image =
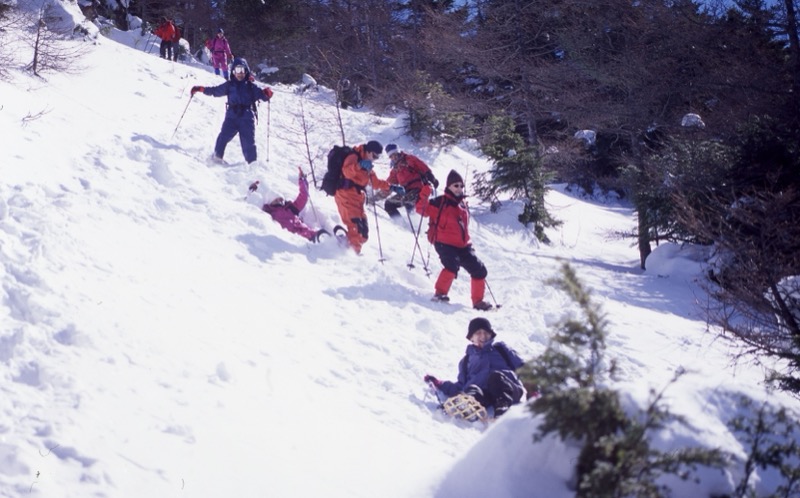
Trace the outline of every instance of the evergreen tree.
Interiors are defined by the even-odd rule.
[[[670,423],[683,421],[662,406],[663,391],[659,393],[652,392],[651,401],[645,410],[629,416],[621,405],[619,392],[610,387],[617,376],[616,362],[605,355],[605,345],[607,321],[599,306],[595,304],[569,265],[562,266],[562,277],[548,282],[567,294],[579,309],[581,316],[566,319],[551,337],[550,344],[540,357],[530,361],[520,370],[520,376],[526,386],[537,386],[541,395],[529,406],[533,414],[543,417],[534,441],[540,441],[549,434],[556,433],[563,439],[578,441],[581,447],[576,466],[576,496],[580,498],[598,498],[657,497],[668,496],[669,490],[657,484],[658,478],[665,474],[675,474],[685,480],[697,465],[722,466],[722,452],[713,449],[683,448],[665,452],[652,448],[648,439],[651,433]],[[674,383],[684,372],[677,372]]]
[[[544,171],[543,162],[537,147],[526,145],[522,136],[514,130],[514,121],[509,116],[495,115],[489,119],[488,126],[490,130],[486,136],[482,151],[495,162],[487,174],[479,174],[476,178],[474,193],[481,199],[492,203],[492,211],[501,207],[496,195],[502,192],[508,192],[512,199],[521,199],[523,203],[523,211],[517,218],[525,227],[532,223],[537,239],[548,243],[544,228],[557,226],[561,223],[554,219],[547,210],[544,200],[550,176]]]

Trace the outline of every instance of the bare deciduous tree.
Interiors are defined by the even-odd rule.
[[[78,71],[80,58],[85,54],[87,47],[80,42],[72,39],[72,31],[64,27],[62,20],[56,16],[54,6],[49,3],[43,3],[34,15],[25,15],[29,22],[28,42],[33,50],[32,61],[25,67],[38,77],[45,71],[73,72]]]

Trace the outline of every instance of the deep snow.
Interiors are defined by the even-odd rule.
[[[132,34],[115,32],[91,46],[79,74],[45,74],[45,81],[14,69],[0,85],[0,132],[4,138],[0,179],[0,493],[1,497],[282,496],[371,497],[566,497],[577,447],[552,439],[533,445],[536,423],[521,405],[488,428],[451,422],[437,414],[421,380],[426,373],[453,379],[466,344],[466,325],[476,314],[469,305],[469,280],[463,273],[454,285],[449,306],[429,301],[440,265],[423,237],[420,241],[435,275],[426,278],[417,252],[415,270],[407,267],[415,244],[407,222],[392,222],[381,209],[369,212],[371,235],[361,257],[330,242],[316,246],[283,230],[246,198],[249,182],[259,178],[270,191],[294,197],[298,165],[308,171],[300,115],[305,115],[316,174],[320,178],[324,152],[340,139],[332,93],[325,88],[297,96],[293,86],[276,85],[273,102],[261,106],[257,136],[259,162],[245,166],[236,138],[227,148],[228,168],[208,162],[224,111],[224,99],[189,95],[190,86],[222,83],[205,65],[166,62],[141,50],[143,43]],[[705,250],[662,245],[648,258],[648,272],[639,271],[636,249],[613,234],[636,226],[631,207],[612,198],[583,199],[555,184],[547,198],[550,211],[565,224],[548,232],[553,244],[541,245],[515,221],[519,205],[508,201],[497,214],[473,199],[471,232],[477,253],[488,265],[490,290],[503,309],[486,314],[501,339],[528,359],[544,350],[551,330],[574,305],[546,283],[568,261],[610,318],[609,355],[618,359],[624,377],[619,385],[631,403],[646,403],[649,388],[662,389],[679,367],[693,372],[667,391],[669,409],[688,418],[689,427],[671,426],[658,436],[660,448],[706,443],[743,457],[743,448],[724,423],[737,412],[734,392],[797,407],[794,401],[761,389],[762,372],[753,365],[730,363],[728,346],[707,330],[699,307],[705,298],[697,283]],[[402,116],[380,116],[366,110],[341,112],[348,143],[394,142],[425,160],[441,181],[454,168],[467,178],[489,167],[472,142],[445,149],[416,145],[402,135]],[[674,496],[703,496],[730,491],[741,476],[741,465],[733,462],[727,472],[700,469],[701,483],[674,483]],[[313,226],[331,227],[339,221],[333,200],[315,190],[303,217]],[[761,475],[761,494],[775,486],[774,476]],[[380,177],[389,174],[385,157],[375,167]]]

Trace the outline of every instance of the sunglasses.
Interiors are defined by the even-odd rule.
[[[455,184],[451,184],[450,187],[458,188],[462,189],[464,188],[464,184],[462,183],[453,183]]]
[[[236,74],[244,74],[245,72],[245,68],[242,66],[236,66],[235,68],[234,66],[233,73]]]

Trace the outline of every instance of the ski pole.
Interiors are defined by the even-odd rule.
[[[443,409],[444,408],[443,404],[446,399],[442,401],[442,397],[439,393],[440,391],[432,381],[428,381],[427,383],[429,387],[430,392],[432,392],[436,398],[439,404],[438,409]]]
[[[422,249],[417,242],[420,253],[420,257],[423,262],[423,267],[426,272],[426,276],[431,276],[430,263],[430,243],[429,241],[427,256],[423,257],[422,253]],[[417,229],[416,236],[418,241],[421,231],[421,227],[423,219],[421,215],[420,218]]]
[[[180,117],[180,118],[171,137],[171,139],[173,139],[181,123],[183,118],[187,111],[193,97],[193,94],[191,94],[190,97],[189,101],[188,101],[184,110]]]
[[[152,48],[153,37],[153,33],[151,31],[148,35],[147,42],[146,40],[144,52],[148,54],[149,54]]]
[[[430,274],[427,263],[423,257],[422,248],[420,247],[418,239],[421,228],[422,221],[422,217],[420,218],[419,229],[415,232],[409,211],[406,211],[412,235],[414,235],[415,245],[413,249],[411,259],[407,266],[411,269],[415,268],[413,261],[418,248],[420,253],[420,258],[422,259],[423,267],[425,270],[427,275],[431,275]]]
[[[489,285],[488,280],[484,280],[486,285],[486,287],[490,294],[495,305],[495,308],[499,309],[503,306],[497,302],[493,293],[490,286]]]
[[[311,200],[310,191],[308,194],[308,200],[311,206],[315,219],[317,225],[320,225],[319,217],[316,210],[312,198]],[[303,171],[301,167],[298,167],[298,170],[301,177],[304,178],[306,182],[306,186],[308,186],[307,176]]]
[[[382,249],[379,226],[376,204],[373,204],[373,208],[375,220],[376,230],[376,235],[378,240],[380,260],[379,261],[383,264],[385,260],[383,256]],[[372,179],[372,175],[370,175],[370,185],[374,193],[374,187]]]

